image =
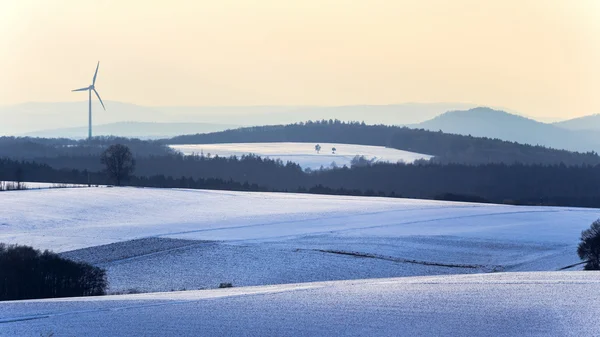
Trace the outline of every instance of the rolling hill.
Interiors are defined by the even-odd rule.
[[[406,124],[421,122],[451,109],[468,109],[474,105],[455,103],[413,103],[386,105],[331,106],[327,107],[315,106],[232,106],[150,107],[114,101],[106,101],[106,110],[102,110],[100,103],[94,100],[92,104],[94,125],[99,125],[131,121],[145,123],[200,123],[234,125],[256,125],[290,123],[309,120],[334,119],[349,121],[364,121],[369,123]],[[50,103],[32,102],[7,106],[0,106],[0,118],[3,122],[0,126],[0,135],[20,135],[45,130],[67,129],[87,126],[88,113],[87,100],[78,102],[60,102]]]
[[[598,286],[599,272],[537,272],[380,279],[328,282],[207,290],[81,298],[57,299],[0,303],[0,334],[8,336],[113,336],[117,335],[138,336],[196,336],[200,335],[221,336],[488,336],[585,336],[597,330],[597,315],[600,311],[600,300],[594,294]]]
[[[0,192],[0,242],[26,244],[60,252],[63,256],[106,268],[112,293],[171,291],[169,292],[0,302],[0,335],[36,336],[59,335],[105,336],[110,335],[197,335],[199,330],[208,335],[430,335],[513,336],[582,335],[595,330],[600,301],[592,295],[599,285],[598,272],[555,271],[580,261],[575,253],[580,231],[597,217],[598,210],[554,207],[528,207],[402,199],[171,189],[131,188],[79,188]],[[234,288],[216,289],[221,282],[232,282]]]
[[[557,164],[563,163],[567,165],[598,164],[600,159],[596,153],[592,153],[593,148],[582,153],[539,146],[523,144],[512,141],[448,133],[396,126],[376,125],[369,125],[362,123],[347,123],[336,121],[319,121],[284,125],[248,127],[205,134],[184,135],[162,140],[163,144],[176,145],[231,143],[301,142],[318,143],[316,142],[382,146],[412,152],[432,155],[434,161],[444,163],[462,163],[471,164],[492,163]],[[569,138],[565,136],[554,140],[562,144],[563,140],[568,144]],[[456,121],[452,114],[448,113],[443,120]],[[493,111],[491,115],[509,115],[505,113]],[[562,134],[570,131],[552,127]],[[487,118],[482,123],[492,127]]]
[[[240,127],[239,125],[225,124],[197,123],[161,123],[139,122],[119,122],[110,124],[94,125],[93,128],[94,136],[115,136],[131,138],[148,139],[156,139],[168,137],[172,137],[183,134],[196,133],[203,133],[221,131]],[[44,130],[23,134],[22,136],[32,137],[80,139],[87,138],[88,126],[84,127],[63,128],[48,130]]]
[[[225,191],[141,188],[75,188],[0,192],[1,224],[0,242],[24,244],[60,252],[72,258],[98,264],[107,269],[112,291],[124,291],[133,287],[143,291],[167,291],[173,289],[215,288],[220,282],[231,282],[238,286],[320,281],[345,279],[507,271],[553,271],[579,262],[576,250],[580,232],[597,218],[597,210],[555,207],[529,207],[406,199],[278,193],[256,193]]]
[[[565,128],[566,123],[548,124],[498,110],[480,107],[475,109],[447,112],[430,120],[410,126],[435,131],[440,130],[447,133],[493,138],[525,144],[538,145],[559,149],[583,152],[600,150],[600,134],[587,130],[578,130]]]
[[[580,131],[584,130],[593,131],[600,131],[600,114],[596,114],[577,118],[559,122],[552,124],[558,127],[570,130]]]
[[[219,144],[181,145],[174,145],[170,147],[187,155],[204,153],[222,157],[239,156],[254,154],[264,158],[279,159],[285,162],[292,162],[297,163],[304,169],[309,168],[316,171],[322,167],[327,168],[332,166],[339,167],[346,166],[350,167],[355,156],[362,156],[372,163],[381,162],[396,163],[400,162],[407,163],[412,163],[418,160],[429,160],[432,156],[389,148],[363,145],[321,143],[322,150],[318,154],[315,150],[315,143],[295,143],[280,142],[276,143],[241,143]]]

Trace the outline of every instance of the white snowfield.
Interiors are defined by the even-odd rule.
[[[400,162],[411,163],[419,159],[429,160],[433,156],[378,146],[371,146],[351,144],[315,143],[272,142],[274,143],[239,143],[172,145],[170,147],[179,151],[186,155],[202,153],[206,155],[225,157],[253,154],[272,159],[281,159],[284,163],[288,161],[297,163],[304,169],[330,168],[333,162],[340,167],[345,165],[349,167],[353,158],[358,155],[374,162],[388,162],[395,163]],[[318,154],[314,147],[318,144],[322,147]],[[337,150],[333,153],[332,148]]]
[[[600,307],[600,297],[595,296],[600,285],[600,272],[535,272],[531,273],[504,273],[343,281],[147,294],[5,302],[0,305],[0,336],[273,336],[545,336],[597,336]]]
[[[0,302],[0,336],[105,336],[290,335],[435,336],[439,335],[498,336],[576,336],[596,334],[600,300],[595,294],[600,284],[599,272],[555,271],[579,262],[576,251],[581,231],[600,215],[597,209],[549,207],[526,207],[404,199],[173,189],[132,188],[74,188],[0,192],[0,242],[29,245],[61,252],[64,256],[93,263],[106,269],[111,293],[186,290],[178,292],[79,298]],[[235,288],[203,290],[227,282]]]
[[[575,252],[581,234],[600,214],[596,209],[548,207],[526,207],[404,199],[332,196],[301,194],[138,188],[77,188],[0,192],[0,242],[22,244],[63,253],[71,258],[87,261],[107,269],[111,292],[172,290],[214,288],[224,281],[241,286],[369,278],[505,271],[542,271],[555,270],[580,262]]]
[[[59,188],[69,188],[88,187],[88,185],[81,184],[59,183],[32,182],[21,182],[24,186],[25,189],[36,189]],[[4,184],[4,186],[9,185],[12,189],[19,183],[15,181],[0,181],[0,184]]]

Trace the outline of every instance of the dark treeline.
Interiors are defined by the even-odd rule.
[[[160,175],[176,177],[207,178],[218,178],[226,180],[232,179],[240,182],[250,181],[262,186],[270,186],[276,188],[288,188],[290,182],[305,183],[306,175],[298,164],[289,162],[285,163],[279,160],[272,160],[253,155],[243,156],[239,158],[195,156],[170,155],[162,156],[137,157],[135,175],[148,177]],[[37,161],[59,169],[73,169],[95,171],[103,170],[98,157],[88,156],[86,157],[69,157],[41,158]]]
[[[367,125],[363,123],[347,123],[336,120],[300,123],[287,125],[250,127],[205,134],[178,136],[162,142],[172,144],[235,143],[246,142],[309,142],[313,143],[324,142],[383,146],[436,156],[433,161],[440,163],[457,163],[476,164],[492,163],[557,164],[563,163],[569,165],[600,164],[600,158],[596,152],[581,153],[552,149],[541,146],[533,146],[493,139],[442,133],[396,126],[376,125]]]
[[[550,205],[600,207],[600,165],[569,166],[563,165],[516,165],[494,164],[471,165],[430,163],[414,164],[378,164],[309,172],[303,172],[298,165],[254,156],[245,156],[241,158],[210,158],[198,156],[151,157],[143,166],[139,162],[137,174],[124,184],[134,186],[197,188],[249,191],[278,191],[354,195],[370,195],[448,200],[535,205]],[[88,175],[86,171],[74,169],[56,169],[44,164],[3,159],[0,163],[0,180],[14,180],[19,170],[23,181],[42,181],[66,183],[87,183]],[[107,176],[100,172],[93,172],[89,174],[91,184],[109,184]]]
[[[139,156],[162,155],[174,154],[175,152],[168,147],[157,141],[153,141],[115,137],[94,137],[91,141],[85,140],[74,140],[62,138],[7,137],[0,137],[0,157],[7,157],[17,159],[27,159],[65,157],[75,157],[98,156],[109,146],[113,144],[123,144],[130,148],[132,152]]]
[[[54,182],[54,183],[77,184],[104,185],[109,185],[113,183],[104,172],[73,169],[56,169],[46,164],[39,163],[28,161],[17,161],[5,158],[0,160],[0,181]],[[246,181],[242,183],[230,179],[212,178],[192,178],[192,176],[180,176],[174,179],[172,175],[156,174],[152,174],[147,176],[132,176],[126,181],[125,185],[139,187],[180,188],[207,189],[225,190],[246,191],[273,191],[266,187],[262,187],[255,183],[249,183]]]
[[[438,163],[458,163],[474,165],[493,163],[507,163],[539,164],[594,165],[600,164],[600,156],[594,152],[580,153],[521,144],[494,139],[448,134],[395,126],[375,125],[367,125],[363,123],[347,123],[330,120],[325,121],[300,123],[282,126],[267,126],[244,128],[213,133],[181,136],[167,140],[153,141],[112,137],[95,137],[91,141],[83,140],[32,138],[28,137],[0,137],[0,157],[51,163],[53,167],[62,168],[98,169],[100,163],[96,159],[108,146],[119,143],[128,147],[138,160],[143,157],[161,157],[175,155],[176,151],[169,148],[166,144],[184,144],[255,142],[308,142],[312,143],[327,142],[382,146],[426,154],[435,156],[432,161]]]
[[[26,246],[7,246],[0,243],[0,300],[14,300],[44,298],[104,295],[108,284],[105,271],[99,268],[84,263],[76,262],[62,258],[57,254],[47,251],[42,252]]]
[[[428,164],[416,165],[394,164],[376,164],[371,166],[347,168],[314,172],[313,179],[333,189],[339,188],[380,191],[413,198],[429,198],[451,200],[536,205],[553,205],[595,207],[600,206],[600,166],[528,165],[483,164],[478,166],[454,164]]]

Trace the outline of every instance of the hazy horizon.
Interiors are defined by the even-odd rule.
[[[88,95],[69,91],[90,84],[96,62],[100,61],[97,87],[102,99],[152,107],[177,106],[335,106],[445,103],[450,102],[502,108],[538,120],[563,120],[600,112],[600,95],[596,94],[594,85],[600,74],[600,2],[588,0],[574,2],[518,1],[356,1],[351,3],[333,0],[286,3],[266,0],[180,1],[159,4],[133,0],[125,3],[110,0],[94,3],[60,0],[51,2],[31,0],[0,2],[0,73],[0,107],[27,102],[76,102],[85,100]]]
[[[595,115],[595,113],[592,114],[565,118],[561,117],[533,116],[506,107],[498,106],[491,106],[484,104],[457,102],[401,102],[385,104],[364,104],[342,105],[274,105],[270,104],[252,105],[154,105],[145,105],[132,102],[108,100],[103,100],[105,104],[115,102],[121,104],[126,104],[134,106],[153,108],[175,108],[206,109],[213,108],[217,109],[238,108],[248,108],[252,109],[257,108],[273,108],[277,107],[284,108],[324,108],[363,107],[383,107],[402,106],[403,108],[410,105],[419,106],[430,106],[451,107],[441,112],[437,115],[447,112],[458,110],[467,110],[480,107],[489,108],[506,112],[545,123],[550,123],[559,122],[586,116]],[[30,101],[11,104],[0,104],[0,108],[16,107],[31,104],[53,104],[74,103],[87,104],[88,100],[76,100],[74,101]],[[94,111],[100,108],[99,103],[93,101]],[[337,116],[330,116],[333,118],[340,118]],[[261,113],[269,113],[269,110]],[[330,120],[330,117],[325,118]]]

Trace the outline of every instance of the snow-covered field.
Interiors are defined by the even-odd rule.
[[[5,302],[0,305],[0,336],[259,336],[545,336],[597,336],[600,299],[596,294],[600,283],[600,272],[536,272],[532,273],[504,273],[326,282],[149,294]]]
[[[0,302],[0,336],[91,335],[481,335],[590,335],[600,311],[600,300],[592,295],[600,284],[599,272],[555,271],[580,261],[575,253],[580,233],[600,215],[597,209],[549,207],[528,207],[421,200],[297,194],[142,188],[76,188],[0,192],[0,242],[22,244],[57,251],[67,257],[92,263],[107,269],[111,293],[146,292],[188,290],[183,292],[27,301]],[[214,289],[221,283],[233,282],[233,289]],[[523,273],[519,271],[553,271]]]
[[[555,270],[579,262],[576,252],[580,232],[599,216],[598,210],[554,207],[527,207],[420,200],[275,193],[254,193],[222,191],[136,188],[81,188],[20,191],[0,193],[0,242],[25,244],[64,253],[68,257],[95,263],[107,269],[112,293],[131,290],[150,291],[213,288],[222,282],[230,282],[237,286],[367,278],[503,271]]]
[[[25,189],[35,189],[58,188],[68,188],[87,187],[87,185],[77,184],[50,183],[42,182],[21,182],[24,186]],[[18,183],[14,181],[0,181],[0,185],[6,186],[9,185],[13,189]]]
[[[389,162],[393,163],[400,162],[411,163],[419,159],[429,160],[433,156],[378,146],[372,146],[348,144],[319,143],[321,150],[318,154],[315,150],[316,143],[305,143],[275,142],[273,143],[243,143],[209,144],[171,145],[171,148],[178,150],[187,155],[192,153],[225,157],[253,154],[274,159],[280,159],[284,162],[290,161],[297,163],[303,168],[318,169],[322,167],[327,168],[331,167],[332,163],[341,167],[345,165],[350,166],[351,161],[356,155],[363,156],[367,159],[376,162]],[[335,154],[331,149],[336,148]]]

